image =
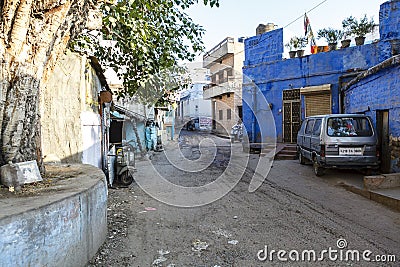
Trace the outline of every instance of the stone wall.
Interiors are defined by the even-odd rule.
[[[390,141],[389,145],[391,149],[391,163],[392,171],[395,172],[400,172],[400,136],[394,137],[395,136],[390,136]]]

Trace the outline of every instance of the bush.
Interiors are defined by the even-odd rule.
[[[301,49],[305,47],[307,43],[307,38],[303,37],[295,37],[297,36],[290,38],[289,44],[288,42],[285,46],[289,48],[292,52],[293,49],[297,50]]]
[[[318,31],[318,39],[323,38],[325,38],[329,45],[330,44],[337,43],[337,41],[341,39],[343,37],[344,33],[343,31],[331,28],[325,28]]]

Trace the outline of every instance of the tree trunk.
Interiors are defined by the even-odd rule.
[[[37,160],[40,167],[42,162],[40,136],[39,95],[60,56],[64,52],[69,41],[84,29],[89,9],[95,9],[98,0],[0,0],[0,10],[1,14],[0,23],[0,132],[0,165],[10,162],[18,162],[30,160]]]

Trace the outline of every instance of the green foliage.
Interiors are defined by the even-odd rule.
[[[295,36],[290,39],[289,44],[288,42],[285,46],[289,48],[292,52],[293,48],[295,50],[301,49],[305,47],[307,43],[307,38],[305,37],[299,37]]]
[[[178,65],[178,61],[187,60],[191,61],[204,49],[202,39],[204,29],[193,21],[184,11],[200,0],[120,0],[114,3],[104,2],[101,7],[103,14],[103,21],[102,36],[104,40],[113,40],[107,45],[92,40],[91,45],[97,57],[101,60],[102,64],[113,68],[124,83],[124,89],[120,92],[120,96],[135,96],[149,104],[159,97],[163,97],[169,92],[185,85],[182,70]],[[219,7],[219,0],[202,0],[205,5]]]
[[[375,23],[372,17],[371,17],[369,21],[366,14],[365,13],[364,17],[359,20],[358,20],[352,16],[351,16],[347,18],[342,21],[342,25],[344,30],[348,35],[359,36],[364,36],[369,33],[373,31],[375,24]]]
[[[331,28],[326,28],[319,30],[317,34],[318,34],[318,39],[321,38],[325,38],[328,43],[331,44],[335,43],[343,37],[344,33],[343,31]]]

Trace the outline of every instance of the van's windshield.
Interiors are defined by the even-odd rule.
[[[373,132],[372,133],[372,128],[368,119],[364,117],[334,117],[328,119],[328,123],[327,132],[328,136],[347,137],[365,137],[372,136]]]

